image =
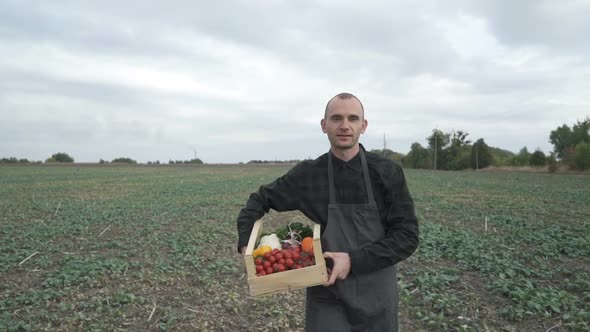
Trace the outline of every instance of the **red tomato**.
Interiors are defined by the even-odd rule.
[[[293,252],[291,256],[291,257],[293,260],[297,260],[301,257],[300,256],[299,252]]]
[[[292,258],[292,254],[290,252],[286,252],[284,255],[285,260],[286,259],[288,259]]]
[[[283,259],[284,257],[285,256],[281,253],[277,253],[275,256],[277,260]]]
[[[269,252],[268,252],[263,255],[263,256],[265,260],[267,260],[271,257],[271,253]]]
[[[261,265],[256,265],[256,272],[259,273],[263,271],[264,269],[265,268]]]
[[[277,261],[279,262],[277,263],[284,265],[286,261],[284,260],[286,259],[281,259]]]
[[[271,263],[268,261],[264,261],[263,263],[263,267],[266,268],[267,268],[271,267]]]
[[[272,267],[268,267],[268,269],[267,267],[265,271],[266,273],[267,274],[271,274],[273,273],[273,269]]]
[[[304,267],[303,266],[299,264],[296,264],[295,267],[295,269],[299,269]]]
[[[265,271],[261,271],[259,274],[259,276],[263,276],[267,274],[266,273]]]
[[[271,255],[275,255],[280,252],[279,249],[275,249],[277,248],[273,249],[271,253],[273,254]]]
[[[285,266],[290,268],[294,266],[295,264],[293,260],[294,259],[289,258],[285,260]]]
[[[275,256],[270,256],[268,260],[269,262],[274,263],[276,262],[276,260]]]
[[[281,264],[279,264],[276,270],[278,272],[282,272],[286,270],[286,269],[285,265]]]
[[[262,265],[263,263],[263,259],[259,257],[257,259],[256,257],[255,264],[256,265]]]

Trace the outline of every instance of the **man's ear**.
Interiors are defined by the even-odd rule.
[[[321,122],[320,122],[323,133],[327,133],[326,132],[325,124],[326,125],[325,119],[322,119]]]
[[[361,134],[365,134],[364,133],[368,125],[368,122],[365,118],[363,121],[363,127],[361,131]]]

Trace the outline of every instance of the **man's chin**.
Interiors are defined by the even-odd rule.
[[[337,143],[332,143],[332,146],[340,150],[347,150],[351,149],[355,147],[357,143],[356,142],[352,143],[347,143],[335,142]]]

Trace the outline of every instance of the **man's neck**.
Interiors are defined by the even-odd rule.
[[[360,149],[358,142],[356,145],[348,149],[338,149],[333,147],[331,148],[331,152],[338,158],[346,162],[347,162],[356,156]]]

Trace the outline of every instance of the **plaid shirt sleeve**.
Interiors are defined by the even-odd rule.
[[[254,225],[255,221],[264,216],[271,208],[279,212],[296,210],[299,205],[299,194],[297,186],[296,166],[284,175],[278,178],[269,184],[263,185],[255,192],[251,194],[245,206],[238,215],[237,224],[239,238],[238,241],[238,251],[248,244],[250,234]]]

